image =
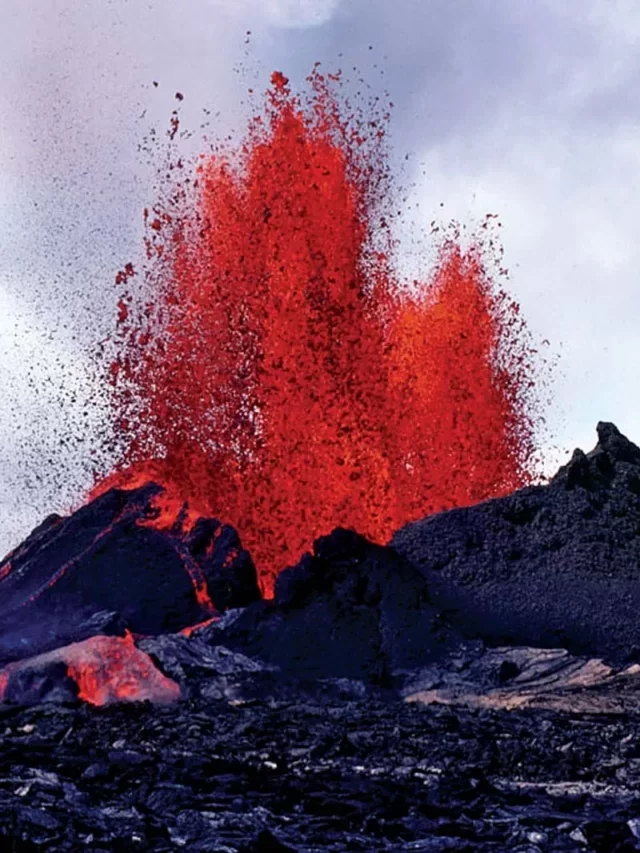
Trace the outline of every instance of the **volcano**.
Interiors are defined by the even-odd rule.
[[[576,449],[571,459],[546,486],[532,486],[510,496],[467,509],[458,509],[407,525],[393,536],[392,546],[418,568],[427,581],[434,601],[449,613],[455,623],[495,643],[562,646],[576,653],[604,655],[618,661],[638,655],[640,630],[637,613],[637,597],[640,578],[640,450],[611,423],[602,422],[597,425],[598,443],[589,454]]]
[[[229,607],[244,606],[260,598],[254,565],[232,528],[213,519],[201,519],[186,532],[179,517],[170,532],[154,527],[162,510],[163,487],[150,484],[129,492],[113,490],[85,506],[69,517],[50,516],[0,564],[0,662],[23,658],[98,634],[123,635],[124,627],[141,634],[176,631],[220,614]]]
[[[9,850],[178,850],[244,853],[335,851],[550,850],[630,851],[639,847],[640,450],[610,423],[598,424],[598,445],[588,454],[578,451],[549,484],[535,483],[544,371],[517,304],[506,292],[495,221],[489,215],[466,249],[454,227],[437,247],[437,263],[422,281],[404,282],[395,270],[399,197],[387,163],[388,108],[381,100],[356,110],[341,98],[341,79],[315,69],[303,94],[295,94],[283,74],[274,73],[265,101],[237,149],[220,143],[189,164],[175,147],[163,167],[157,202],[146,212],[146,262],[126,264],[116,277],[117,331],[100,349],[98,366],[109,380],[112,429],[96,458],[96,483],[84,505],[66,517],[50,516],[0,564],[0,837]],[[180,116],[174,111],[168,138],[177,146]]]
[[[640,795],[637,744],[638,726],[640,577],[638,573],[640,450],[610,423],[601,422],[594,451],[577,451],[551,481],[469,507],[447,510],[401,528],[385,546],[342,527],[315,541],[312,551],[277,576],[273,598],[260,598],[255,569],[234,528],[183,511],[180,524],[165,530],[163,488],[158,484],[110,490],[68,517],[47,519],[3,564],[0,646],[7,662],[0,672],[2,739],[0,754],[3,841],[55,850],[123,848],[253,851],[370,850],[635,850],[638,846]]]

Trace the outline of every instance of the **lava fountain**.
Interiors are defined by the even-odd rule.
[[[340,97],[339,79],[314,70],[307,95],[294,95],[285,76],[274,72],[263,112],[251,121],[243,143],[234,151],[221,144],[200,158],[191,172],[179,157],[167,172],[164,198],[145,213],[148,263],[140,276],[130,263],[118,275],[118,317],[109,364],[121,457],[115,470],[96,484],[94,495],[114,486],[131,487],[152,479],[165,486],[164,505],[154,523],[173,525],[182,506],[182,524],[199,514],[213,515],[236,527],[259,569],[264,593],[269,595],[276,572],[297,560],[313,539],[339,525],[353,528],[380,544],[404,523],[435,511],[509,493],[533,477],[536,429],[540,420],[535,387],[535,352],[517,306],[490,275],[490,246],[478,242],[465,251],[454,237],[439,245],[439,263],[428,281],[404,287],[393,267],[392,223],[394,194],[386,152],[387,116],[382,109],[353,113]]]

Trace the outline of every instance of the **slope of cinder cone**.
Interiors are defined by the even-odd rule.
[[[100,633],[120,633],[126,624],[135,633],[150,634],[179,630],[230,606],[239,607],[259,598],[255,569],[247,552],[242,549],[235,530],[212,519],[198,518],[188,524],[178,515],[171,526],[157,526],[163,487],[151,483],[131,491],[112,489],[65,518],[51,516],[0,564],[0,660],[23,658]]]
[[[382,686],[390,685],[393,674],[441,658],[458,640],[458,634],[447,627],[430,601],[428,586],[419,572],[389,548],[375,545],[353,531],[338,529],[314,542],[314,553],[305,555],[297,565],[281,573],[277,578],[274,600],[261,602],[248,607],[227,626],[213,625],[206,630],[207,640],[278,666],[286,673],[303,678],[356,678]]]
[[[428,582],[432,598],[466,634],[493,642],[538,646],[561,646],[574,652],[625,660],[640,650],[640,450],[611,423],[599,423],[597,445],[588,455],[579,450],[548,484],[526,488],[509,496],[470,507],[442,513],[405,526],[394,535],[391,546],[418,568]]]

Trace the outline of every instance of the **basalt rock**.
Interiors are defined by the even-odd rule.
[[[108,494],[69,519],[49,518],[0,570],[1,641],[17,660],[0,670],[0,803],[0,848],[14,851],[139,850],[235,853],[345,851],[479,851],[624,853],[640,848],[640,665],[632,660],[640,607],[640,451],[609,424],[600,424],[598,448],[588,454],[577,452],[551,483],[466,510],[451,511],[399,531],[391,548],[374,545],[351,531],[336,530],[277,580],[274,601],[256,601],[255,573],[232,530],[204,520],[187,533],[150,528],[158,486]],[[218,609],[230,608],[217,622],[170,634],[205,615],[193,585],[194,566],[203,573]],[[25,654],[76,632],[90,639],[24,660]],[[133,637],[127,627],[152,626],[155,636]],[[479,637],[505,641],[509,646],[488,648]],[[603,650],[618,664],[592,657]]]
[[[152,483],[132,491],[111,490],[67,517],[51,516],[0,564],[0,662],[27,657],[99,634],[122,634],[125,626],[138,633],[154,634],[177,630],[207,618],[212,613],[202,593],[207,588],[216,610],[245,606],[260,597],[253,561],[241,546],[235,529],[211,519],[201,519],[188,531],[183,531],[179,518],[172,530],[155,529],[153,522],[158,515],[157,500],[163,493],[162,487]]]
[[[443,657],[459,641],[459,635],[445,624],[431,603],[427,584],[419,572],[391,549],[375,545],[353,531],[338,529],[314,542],[314,553],[305,555],[297,565],[281,573],[277,579],[274,599],[253,604],[234,618],[212,625],[201,634],[209,643],[221,645],[277,666],[286,674],[309,679],[336,678],[359,679],[378,687],[391,686],[395,674]]]
[[[228,853],[265,851],[391,853],[506,853],[625,853],[637,850],[640,833],[640,720],[636,714],[597,717],[528,709],[511,711],[383,702],[367,698],[360,702],[323,703],[306,700],[275,705],[258,701],[242,706],[208,700],[184,702],[167,706],[123,705],[108,707],[42,705],[25,709],[0,705],[0,849],[10,851],[134,851]]]
[[[574,653],[604,657],[617,661],[633,659],[640,648],[640,450],[610,423],[597,424],[598,444],[589,454],[578,451],[548,484],[526,488],[509,496],[470,507],[448,511],[405,526],[393,536],[392,547],[418,569],[427,582],[432,599],[468,637],[480,637],[492,643],[553,647],[562,647]]]

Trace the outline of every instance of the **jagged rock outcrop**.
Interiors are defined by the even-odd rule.
[[[640,651],[640,450],[611,423],[598,423],[598,445],[588,454],[577,450],[549,484],[526,488],[509,496],[467,508],[451,510],[405,526],[393,536],[392,547],[414,565],[427,581],[432,599],[467,636],[480,637],[494,643],[567,648],[572,653],[602,656],[616,660],[632,660]]]
[[[186,532],[178,519],[172,530],[158,529],[152,525],[159,512],[156,500],[163,493],[162,487],[152,483],[130,491],[112,489],[67,517],[51,516],[0,564],[0,662],[27,657],[99,634],[122,634],[126,626],[135,633],[152,634],[175,631],[204,619],[213,611],[243,606],[260,598],[255,569],[248,553],[242,548],[236,530],[213,519],[201,518]]]
[[[222,645],[279,667],[284,673],[305,678],[355,678],[381,686],[390,685],[394,673],[415,667],[440,657],[458,641],[458,635],[446,626],[430,602],[428,587],[421,574],[391,549],[375,545],[353,531],[338,529],[314,542],[314,553],[305,555],[297,565],[281,573],[277,580],[274,600],[256,603],[247,608],[234,620],[208,628],[201,634],[209,642]]]

